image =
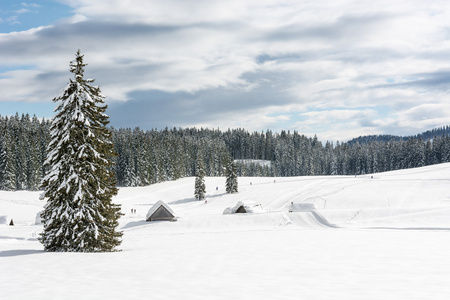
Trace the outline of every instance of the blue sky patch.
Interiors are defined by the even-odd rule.
[[[60,19],[69,17],[73,14],[70,7],[54,1],[39,0],[31,2],[22,2],[11,0],[2,0],[0,4],[0,33],[7,33],[17,31],[23,31],[42,26],[49,25]]]

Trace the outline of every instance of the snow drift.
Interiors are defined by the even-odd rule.
[[[313,203],[293,203],[293,201],[289,207],[289,212],[308,212],[313,211],[317,209],[316,205]]]

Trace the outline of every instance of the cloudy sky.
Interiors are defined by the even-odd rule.
[[[190,126],[226,129],[242,127],[250,131],[289,130],[310,136],[317,134],[320,140],[343,141],[362,135],[379,134],[410,135],[450,123],[450,0],[380,0],[376,1],[354,0],[283,0],[275,1],[253,0],[94,0],[48,0],[28,2],[1,0],[0,8],[0,115],[28,113],[47,118],[52,116],[55,105],[52,100],[70,79],[69,64],[78,48],[82,51],[88,64],[84,75],[94,78],[106,96],[111,124],[116,127],[139,127],[143,129]]]

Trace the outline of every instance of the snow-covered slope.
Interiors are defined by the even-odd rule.
[[[450,295],[450,288],[447,281],[450,275],[450,163],[435,166],[355,177],[351,176],[272,178],[239,178],[239,194],[225,194],[225,178],[206,178],[207,203],[194,200],[194,177],[137,188],[121,188],[115,202],[122,204],[123,216],[119,222],[124,234],[121,252],[99,254],[45,253],[36,238],[43,227],[35,224],[36,215],[46,202],[39,200],[39,192],[0,192],[0,214],[6,220],[13,219],[15,226],[0,225],[0,299],[131,299],[149,297],[157,299],[276,299],[447,299]],[[146,213],[159,200],[166,202],[176,214],[178,222],[145,222]],[[239,201],[261,204],[263,212],[252,214],[222,214],[225,208],[235,206]],[[292,202],[314,204],[317,210],[290,213],[288,209]]]
[[[174,182],[168,182],[141,188],[122,188],[116,200],[123,205],[123,211],[127,213],[121,222],[126,223],[128,219],[145,219],[145,215],[150,207],[159,200],[164,200],[176,211],[180,221],[177,225],[163,226],[178,229],[182,231],[187,229],[214,230],[223,227],[241,230],[243,225],[235,225],[230,223],[246,221],[250,227],[272,226],[274,224],[295,224],[303,228],[322,228],[327,222],[343,228],[354,227],[360,228],[375,227],[406,228],[450,228],[450,184],[450,164],[443,164],[428,167],[361,176],[342,176],[267,178],[239,178],[239,193],[230,195],[225,193],[224,178],[206,178],[207,204],[192,199],[194,178],[187,178]],[[220,216],[225,208],[235,206],[238,201],[259,203],[268,214],[246,216],[242,215],[228,216]],[[288,213],[289,204],[293,203],[313,203],[317,208],[316,213],[323,218],[311,218],[311,214],[303,212],[297,213]],[[138,210],[136,215],[130,214],[131,208]],[[211,227],[211,221],[216,224]],[[282,223],[280,219],[287,219]]]

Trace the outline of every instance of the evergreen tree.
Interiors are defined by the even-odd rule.
[[[108,116],[104,113],[107,106],[101,106],[104,102],[104,97],[101,93],[99,88],[91,85],[93,79],[83,79],[84,69],[83,56],[78,49],[75,60],[70,63],[70,71],[75,75],[61,94],[52,100],[58,104],[51,126],[51,138],[45,163],[49,170],[44,179],[42,185],[45,195],[49,199],[42,214],[44,230],[39,239],[46,251],[71,252],[94,252],[113,251],[116,246],[120,245],[122,232],[117,232],[118,220],[121,215],[120,206],[112,203],[111,198],[118,193],[115,184],[115,176],[111,169],[111,159],[115,155],[111,140],[111,132],[105,127],[108,123]]]
[[[32,190],[34,191],[39,189],[39,186],[42,179],[41,175],[42,173],[42,169],[39,145],[39,120],[34,116],[30,124],[31,124],[27,139],[28,140],[27,155],[27,170],[26,174],[27,178],[27,182],[26,185],[28,190]]]
[[[13,154],[14,144],[12,140],[8,134],[6,134],[0,150],[0,189],[10,191],[16,190],[16,168],[15,159]]]
[[[6,147],[3,140],[3,136],[1,139],[0,137],[0,189],[5,189],[3,188],[4,184],[4,179],[6,172]]]
[[[238,183],[236,169],[236,165],[233,160],[234,159],[230,159],[228,164],[227,165],[225,173],[226,173],[226,193],[237,193],[238,191]]]
[[[205,184],[205,179],[204,181],[205,174],[203,160],[200,155],[197,161],[196,170],[195,185],[195,189],[194,194],[196,199],[199,200],[204,200],[205,198],[206,189]]]

